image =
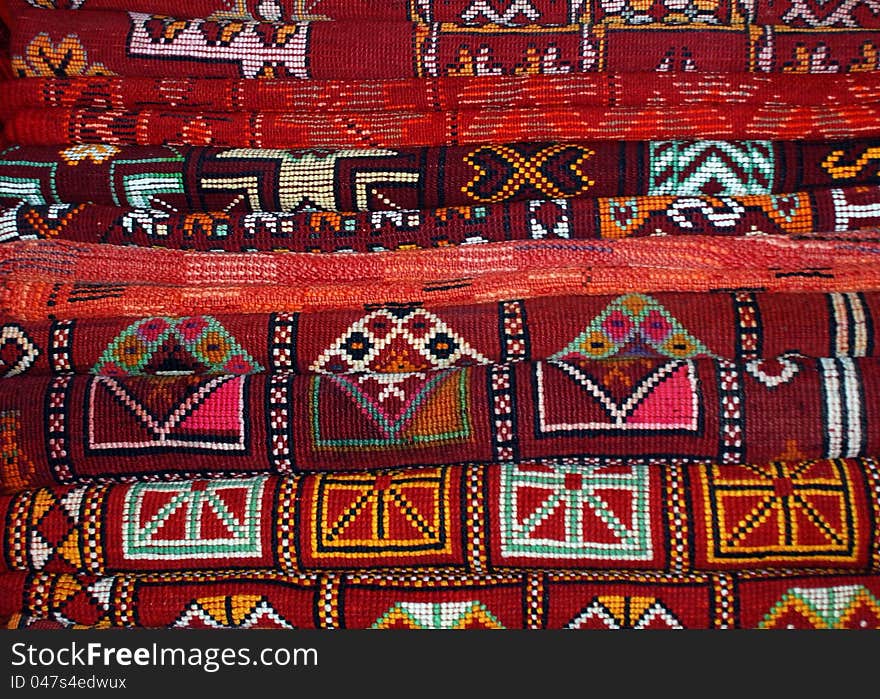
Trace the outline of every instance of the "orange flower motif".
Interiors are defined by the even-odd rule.
[[[62,77],[108,75],[115,75],[100,63],[89,64],[86,51],[79,39],[76,35],[68,35],[55,44],[47,33],[40,33],[32,39],[26,48],[24,56],[13,56],[12,61],[13,68],[19,77]]]

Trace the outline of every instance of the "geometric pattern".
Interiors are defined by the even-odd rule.
[[[41,353],[38,348],[19,325],[13,324],[7,324],[0,327],[0,378],[6,378],[23,373],[31,366]]]
[[[591,7],[582,0],[408,0],[401,3],[412,19],[424,22],[441,22],[473,26],[496,25],[500,27],[513,27],[525,25],[538,25],[543,26],[574,23],[589,20]],[[387,19],[397,17],[394,9],[399,6],[395,3],[382,8],[377,14]],[[338,10],[332,14],[334,19],[340,18]]]
[[[561,144],[537,148],[527,144],[518,146],[485,146],[466,155],[463,160],[478,173],[461,189],[470,199],[483,203],[501,202],[523,192],[536,198],[559,199],[581,195],[596,183],[579,167],[589,158],[595,155],[594,151],[576,146]]]
[[[535,240],[549,238],[570,238],[572,231],[572,220],[571,209],[569,200],[563,199],[552,199],[548,200],[530,200],[526,202],[527,212],[526,222],[530,237]]]
[[[109,324],[106,320],[77,318],[74,332],[55,330],[50,338],[42,322],[8,323],[7,346],[0,353],[6,359],[0,372],[19,356],[19,327],[40,353],[25,373],[67,372],[111,375],[172,371],[202,373],[237,373],[250,368],[292,369],[299,373],[378,373],[509,362],[511,353],[499,351],[498,332],[501,305],[480,303],[428,310],[412,306],[384,308],[364,315],[307,313],[292,316],[303,330],[283,340],[284,361],[273,358],[266,345],[267,334],[272,334],[272,314],[256,313],[239,316],[193,316],[181,318],[120,319]],[[671,359],[721,357],[733,360],[757,360],[745,370],[763,381],[774,381],[791,361],[801,365],[801,374],[811,369],[794,352],[806,358],[874,357],[880,306],[880,293],[752,293],[748,318],[729,315],[732,300],[742,314],[741,292],[707,294],[697,307],[688,310],[688,300],[674,294],[627,294],[616,297],[574,295],[563,298],[518,301],[523,307],[522,331],[526,334],[539,333],[539,342],[527,342],[515,359],[529,360],[552,359],[576,364],[581,360],[652,356]],[[742,323],[756,323],[760,326],[741,330]],[[746,350],[740,348],[742,342],[758,343]],[[784,316],[791,321],[787,325],[773,320]],[[64,348],[57,344],[64,334]],[[796,322],[796,334],[789,329]],[[877,208],[880,213],[880,186]]]
[[[789,9],[780,17],[780,23],[811,27],[859,27],[858,11],[860,7],[875,16],[880,15],[880,2],[872,0],[790,0],[784,5],[790,5]]]
[[[593,0],[589,3],[595,10],[595,21],[607,24],[619,24],[643,26],[662,22],[670,24],[688,24],[705,23],[725,26],[735,22],[739,16],[735,2],[729,0],[600,0]]]
[[[32,523],[27,543],[27,553],[29,564],[36,570],[42,570],[48,566],[54,570],[75,572],[83,567],[81,534],[79,526],[81,519],[81,510],[85,487],[68,490],[62,497],[58,497],[49,490],[41,490],[35,495],[33,509],[30,515]]]
[[[534,365],[537,396],[537,425],[542,435],[564,432],[581,433],[591,431],[673,431],[696,432],[701,428],[701,398],[695,364],[690,360],[676,360],[660,363],[652,360],[623,359],[611,361],[595,361],[579,360],[576,366],[565,361],[539,362]]]
[[[312,431],[315,447],[321,449],[386,447],[411,448],[440,441],[451,442],[467,439],[472,434],[469,404],[469,367],[426,372],[388,374],[374,373],[343,375],[316,375],[311,378],[309,404]]]
[[[205,376],[188,375],[165,377],[94,377],[88,385],[86,422],[87,426],[86,449],[104,451],[142,449],[164,450],[182,447],[194,450],[245,451],[247,442],[244,393],[246,376]]]
[[[341,555],[370,555],[391,554],[399,558],[451,552],[449,509],[451,491],[448,471],[439,469],[420,470],[383,472],[376,474],[322,474],[315,479],[312,504],[313,534],[311,538],[314,548],[310,555],[316,558]]]
[[[118,206],[129,206],[139,209],[149,209],[155,207],[168,208],[162,195],[181,195],[184,191],[184,178],[180,168],[185,158],[175,149],[165,149],[167,155],[160,157],[150,154],[146,156],[123,159],[114,159],[109,166],[111,197],[114,204]]]
[[[800,365],[794,360],[799,356],[795,353],[786,353],[775,358],[765,359],[754,359],[745,363],[745,370],[750,376],[770,390],[789,383],[797,376],[801,369]]]
[[[248,479],[224,479],[198,480],[182,483],[157,483],[139,482],[131,485],[126,491],[122,521],[122,555],[129,560],[195,560],[209,558],[254,558],[262,555],[262,529],[261,504],[267,476]]]
[[[486,364],[490,361],[476,351],[437,316],[421,308],[404,307],[378,309],[364,316],[354,323],[310,365],[309,370],[318,373],[400,373],[432,370],[472,364]]]
[[[375,188],[384,183],[417,183],[420,178],[419,172],[397,171],[391,161],[386,162],[384,171],[378,172],[367,167],[360,169],[357,164],[359,159],[372,159],[365,162],[386,161],[397,153],[384,149],[359,149],[291,151],[280,149],[229,148],[214,154],[213,161],[206,161],[204,173],[199,178],[200,189],[235,194],[237,199],[245,199],[253,211],[336,211],[343,207],[361,211],[372,208],[371,203],[376,196],[383,196]],[[352,201],[348,203],[340,197],[340,161],[345,162],[350,171]]]
[[[828,416],[823,413],[822,376],[806,361],[796,380],[771,392],[745,374],[742,381],[736,372],[743,364],[712,359],[662,360],[641,357],[597,360],[580,370],[545,362],[513,362],[500,366],[506,375],[493,374],[495,366],[477,365],[408,374],[305,374],[282,372],[247,375],[127,376],[24,376],[0,383],[0,403],[20,412],[23,446],[37,468],[32,486],[71,482],[91,476],[128,476],[151,473],[200,475],[286,469],[281,458],[293,455],[297,469],[342,470],[515,460],[500,451],[501,440],[517,449],[522,458],[551,459],[574,456],[672,456],[692,460],[729,460],[724,463],[763,463],[781,458],[791,440],[797,440],[796,459],[822,458]],[[849,443],[859,456],[880,449],[880,433],[872,427],[880,408],[876,388],[880,383],[880,362],[874,357],[850,359],[863,386],[860,416],[867,421],[859,441]],[[541,340],[536,333],[515,341],[527,350]],[[49,429],[46,444],[35,452],[31,447]],[[508,342],[500,337],[495,340],[497,354]],[[567,326],[575,330],[581,323],[568,319]],[[118,326],[105,324],[110,338]],[[155,458],[173,449],[178,456]],[[774,428],[784,421],[784,433]],[[736,329],[726,331],[732,341]],[[353,460],[350,449],[360,450]]]
[[[823,449],[822,456],[837,458],[864,453],[869,432],[866,428],[866,413],[870,401],[865,394],[865,388],[859,365],[852,357],[822,357],[818,361],[822,383]]]
[[[675,234],[740,235],[756,232],[779,235],[793,235],[819,230],[849,231],[880,224],[880,194],[876,187],[837,187],[783,194],[731,196],[632,196],[514,201],[493,207],[481,206],[447,208],[422,211],[367,212],[314,216],[268,211],[252,213],[218,211],[196,215],[158,210],[127,210],[119,217],[95,215],[103,209],[94,204],[30,206],[23,202],[0,211],[0,241],[35,239],[100,240],[106,243],[164,247],[203,246],[230,251],[274,249],[280,247],[301,252],[365,252],[495,242],[524,239],[614,239],[663,233]]]
[[[224,21],[197,20],[182,22],[169,18],[131,12],[131,29],[128,40],[128,53],[132,56],[149,57],[155,59],[207,61],[223,61],[238,64],[241,76],[246,78],[267,77],[282,77],[309,78],[307,59],[310,27],[309,23],[285,25],[272,32],[259,31],[262,25],[228,20]]]
[[[274,360],[265,340],[272,331],[272,314],[256,313],[239,316],[195,316],[180,318],[121,319],[110,323],[100,319],[77,318],[74,332],[63,330],[73,321],[64,321],[50,337],[43,322],[7,323],[5,347],[0,348],[1,371],[21,356],[21,330],[39,354],[24,374],[64,373],[114,375],[118,372],[189,371],[196,373],[236,373],[251,368],[293,369],[299,373],[352,373],[419,370],[508,362],[511,355],[498,346],[499,305],[482,303],[427,310],[411,306],[375,310],[366,315],[306,313],[292,316],[303,330],[284,340],[284,361]],[[539,334],[539,342],[528,342],[516,358],[526,360],[552,359],[576,364],[582,360],[653,356],[672,359],[720,357],[733,360],[756,360],[744,368],[758,380],[774,382],[800,365],[800,374],[811,372],[811,364],[797,358],[859,358],[876,356],[880,293],[751,293],[749,317],[738,317],[744,310],[737,293],[708,293],[696,308],[688,309],[688,300],[674,294],[627,294],[616,297],[574,295],[553,300],[533,299],[517,302],[524,307],[523,332]],[[840,365],[836,372],[843,378],[849,373]],[[731,300],[739,310],[730,316]],[[785,317],[791,322],[784,324],[773,319]],[[745,330],[744,322],[759,324]],[[171,325],[163,332],[158,331],[166,322]],[[742,350],[741,343],[756,343]],[[880,186],[877,208],[880,213]]]
[[[391,607],[372,625],[372,629],[459,629],[504,629],[501,623],[484,604],[478,601],[456,602],[423,603],[411,602],[400,602]]]
[[[714,510],[706,501],[704,472],[713,467],[663,459],[585,458],[560,460],[270,476],[62,486],[37,489],[0,497],[0,520],[7,522],[0,570],[77,573],[154,572],[193,570],[210,564],[256,572],[312,573],[319,571],[442,567],[459,575],[482,572],[500,575],[513,570],[573,570],[726,572],[742,569],[791,570],[821,567],[863,571],[880,570],[870,512],[880,510],[880,493],[865,499],[877,467],[872,459],[845,462],[848,485],[857,497],[850,524],[852,545],[846,552],[830,545],[819,551],[827,530],[794,513],[791,545],[780,545],[779,517],[758,522],[762,510],[753,506],[764,493],[749,497],[716,496],[723,506]],[[821,498],[838,464],[829,460],[826,469],[813,468],[809,478],[802,476],[803,500],[830,523],[834,509]],[[719,491],[728,483],[754,475],[747,466],[715,466]],[[736,550],[728,546],[717,555],[718,535],[710,529],[716,519],[719,531],[732,539],[746,531]],[[675,598],[658,596],[673,605]]]
[[[766,141],[699,141],[695,142],[673,141],[656,141],[650,143],[649,176],[648,195],[748,195],[769,194],[772,190],[775,173],[772,142]]]
[[[826,294],[826,304],[828,309],[829,329],[829,342],[826,357],[852,357],[873,356],[875,347],[871,308],[866,293],[837,293]],[[877,213],[880,217],[880,206],[876,206]]]
[[[535,375],[537,394],[538,427],[542,433],[593,430],[698,430],[700,415],[700,395],[691,358],[712,356],[704,344],[694,336],[656,300],[649,296],[632,293],[615,298],[588,323],[587,327],[562,350],[550,356],[546,364],[536,363]],[[554,402],[562,408],[565,416],[551,421]],[[581,389],[573,394],[571,381]],[[671,359],[659,364],[654,358]]]
[[[871,28],[877,0],[794,0],[753,3],[716,0],[456,0],[370,3],[359,0],[355,9],[336,11],[351,4],[326,0],[236,0],[240,12],[230,11],[231,2],[202,3],[203,16],[211,6],[225,8],[210,19],[189,20],[120,12],[96,25],[84,17],[64,21],[67,37],[57,28],[55,45],[41,31],[45,44],[29,47],[36,30],[13,35],[12,48],[18,74],[64,77],[117,70],[126,74],[172,70],[187,76],[371,79],[450,76],[564,74],[591,72],[639,73],[656,69],[730,73],[783,71],[841,73],[870,69],[872,40],[856,34],[862,27]],[[342,31],[323,22],[287,23],[315,15],[346,16]],[[373,142],[363,131],[352,129],[348,141]],[[816,32],[812,27],[837,25],[837,32]],[[166,0],[152,9],[180,9]],[[378,19],[367,32],[359,20]],[[271,17],[275,25],[252,21],[259,16]],[[368,54],[375,45],[384,46],[381,56]],[[112,6],[119,10],[132,7],[117,0]],[[83,39],[70,48],[63,39]],[[353,108],[364,102],[352,99]],[[46,4],[56,0],[30,0]],[[475,95],[488,99],[482,90]]]
[[[756,231],[786,234],[800,230],[812,230],[815,220],[810,205],[810,195],[803,193],[727,196],[663,196],[641,197],[635,196],[602,198],[597,201],[602,237],[617,238],[655,232],[722,234],[735,234]],[[831,199],[831,193],[824,193]]]
[[[0,199],[24,200],[31,206],[87,202],[94,205],[152,209],[123,216],[81,217],[76,227],[116,228],[127,246],[132,243],[127,230],[139,228],[138,221],[149,220],[147,242],[138,234],[138,244],[199,246],[251,248],[249,230],[261,229],[259,248],[277,249],[293,234],[307,251],[315,244],[344,249],[349,238],[360,248],[372,249],[377,225],[405,246],[410,236],[429,240],[422,247],[441,245],[447,227],[471,229],[460,238],[469,239],[484,230],[496,239],[531,239],[528,205],[512,206],[525,200],[568,200],[571,204],[570,238],[592,238],[612,223],[596,216],[609,205],[594,198],[660,195],[666,202],[643,198],[637,208],[654,208],[653,219],[665,230],[681,232],[681,217],[715,222],[700,226],[711,232],[744,216],[767,230],[787,232],[793,219],[800,219],[797,228],[811,230],[803,204],[782,198],[775,212],[770,193],[822,199],[826,204],[815,212],[829,231],[835,228],[833,211],[847,208],[828,194],[831,187],[847,187],[847,200],[870,203],[877,195],[853,193],[854,185],[875,185],[878,179],[870,157],[873,140],[856,139],[832,144],[809,141],[594,141],[587,147],[555,143],[474,146],[371,148],[343,150],[183,146],[124,146],[113,156],[106,150],[14,146],[0,153]],[[290,218],[289,213],[331,211],[333,216]],[[864,163],[858,172],[832,165],[838,161]],[[267,230],[261,227],[262,217],[241,218],[255,212],[271,213]],[[193,241],[203,227],[214,232],[208,240]],[[699,216],[687,208],[706,208],[695,197],[701,197],[710,210]],[[224,234],[225,220],[234,221],[234,237]],[[359,215],[370,211],[388,211],[387,218]],[[548,231],[555,229],[551,208],[546,211]],[[433,231],[423,233],[415,221],[430,223]],[[466,224],[453,221],[457,211],[469,217]],[[106,130],[102,111],[97,110],[96,123]],[[639,234],[655,233],[654,225],[646,225]],[[627,213],[618,209],[613,218],[627,220]],[[740,221],[738,231],[747,233],[751,226]],[[281,226],[280,239],[268,232]],[[192,216],[194,207],[210,212]],[[872,222],[862,217],[860,229]],[[170,241],[160,232],[175,233]],[[502,203],[498,210],[484,205]]]
[[[705,629],[772,628],[880,628],[876,607],[880,588],[880,575],[776,571],[755,570],[725,574],[689,574],[640,571],[518,571],[464,575],[437,570],[416,575],[406,570],[343,572],[324,575],[262,572],[243,576],[240,571],[209,570],[155,574],[120,574],[101,577],[43,573],[2,576],[3,592],[9,608],[9,628],[83,625],[91,627],[169,627],[188,615],[191,626],[198,626],[207,615],[221,626],[247,625],[256,615],[263,625],[281,624],[272,614],[300,628],[423,628],[502,627],[526,629],[585,627],[659,628],[680,626]],[[778,614],[794,607],[801,614]]]
[[[862,585],[844,585],[840,586],[809,588],[791,588],[773,606],[759,624],[759,628],[782,629],[880,629],[880,600]]]
[[[590,466],[554,463],[535,465],[501,465],[500,528],[502,556],[581,560],[597,559],[626,561],[651,559],[652,555],[649,503],[649,465],[636,463],[628,466]]]
[[[487,22],[502,26],[516,25],[524,19],[531,23],[540,19],[541,14],[530,0],[511,0],[503,10],[496,8],[490,0],[471,0],[469,5],[461,12],[460,19],[467,23]],[[430,4],[416,2],[411,4],[415,6]]]
[[[608,595],[595,597],[566,627],[572,629],[592,629],[596,630],[619,629],[645,630],[650,629],[680,629],[684,628],[672,611],[657,598],[646,596],[631,596]]]
[[[204,597],[193,600],[190,604],[171,625],[172,628],[205,629],[231,629],[276,628],[291,629],[295,628],[274,609],[264,596],[236,594],[222,596]]]
[[[658,301],[647,295],[631,293],[618,297],[609,303],[566,348],[548,358],[552,361],[565,362],[575,365],[584,360],[606,359],[615,356],[654,356],[675,359],[687,359],[699,356],[712,356],[702,342],[691,335]]]
[[[137,376],[24,376],[0,382],[0,402],[20,414],[22,448],[37,468],[30,486],[72,482],[93,476],[135,476],[146,472],[171,474],[224,474],[283,469],[347,470],[510,460],[499,448],[503,440],[524,458],[646,456],[763,464],[789,452],[799,459],[823,458],[829,413],[823,413],[822,377],[813,360],[801,361],[801,371],[791,383],[769,391],[742,370],[743,364],[712,359],[664,360],[640,357],[594,360],[581,370],[546,362],[523,362],[514,357],[510,364],[468,366],[408,374],[306,374],[282,372],[239,375]],[[854,427],[856,414],[866,422],[857,439],[841,446],[862,456],[880,448],[880,434],[873,426],[880,409],[876,388],[880,383],[880,363],[876,357],[850,358],[846,373],[863,385],[860,411],[839,411]],[[507,345],[546,353],[536,330],[526,335],[513,323],[510,343],[499,335],[493,352],[498,357]],[[565,310],[560,338],[576,332],[582,324]],[[40,337],[51,344],[67,332],[53,331],[44,323]],[[74,326],[71,336],[95,335],[95,329]],[[107,337],[113,337],[120,326],[102,321]],[[48,428],[48,438],[43,448],[33,449]],[[267,366],[269,337],[259,362]],[[737,329],[727,326],[728,343],[732,344]],[[735,310],[725,295],[727,314],[732,320]],[[349,450],[367,446],[352,460]],[[786,452],[790,440],[797,440],[797,449]],[[53,363],[40,359],[44,374]],[[155,458],[174,449],[178,456]],[[91,369],[90,361],[75,368]],[[283,467],[281,457],[294,459]]]
[[[139,374],[173,375],[218,373],[237,374],[257,373],[264,370],[214,317],[208,316],[193,316],[180,318],[160,317],[146,318],[133,323],[120,333],[106,348],[91,373],[106,376],[127,376]]]
[[[119,148],[111,145],[87,143],[73,145],[59,152],[59,154],[66,164],[70,166],[75,166],[81,162],[88,160],[95,164],[100,164],[113,158],[120,152]]]
[[[813,558],[832,558],[842,562],[859,560],[856,547],[862,522],[856,516],[855,489],[847,470],[839,461],[824,460],[721,467],[713,465],[700,470],[700,478],[704,489],[706,526],[710,544],[707,548],[708,563],[759,563],[769,556],[780,561],[796,561]]]

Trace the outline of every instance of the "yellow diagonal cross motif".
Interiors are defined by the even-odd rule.
[[[464,161],[477,171],[477,175],[462,188],[462,192],[482,203],[492,203],[506,200],[515,195],[526,185],[532,185],[548,198],[568,198],[584,192],[595,184],[579,166],[596,152],[591,150],[562,144],[556,144],[542,149],[531,156],[525,156],[512,148],[504,146],[488,146],[477,149],[465,156]],[[497,155],[513,168],[513,174],[502,186],[500,190],[489,196],[482,196],[473,189],[490,173],[474,160],[475,156],[488,152]],[[580,186],[576,192],[564,192],[556,182],[541,171],[542,166],[569,149],[575,149],[581,153],[578,157],[568,168],[579,178]]]

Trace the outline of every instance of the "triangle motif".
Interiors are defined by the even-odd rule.
[[[240,408],[242,388],[241,377],[224,375],[211,377],[191,376],[181,378],[163,377],[151,380],[102,377],[95,379],[96,386],[101,385],[113,400],[126,409],[144,429],[157,439],[166,439],[175,434],[199,433],[211,428],[226,434],[232,434],[241,428],[237,419]]]
[[[380,308],[364,316],[349,326],[310,366],[310,371],[327,374],[358,373],[401,374],[477,364],[487,364],[491,361],[474,349],[439,317],[421,307]]]
[[[350,396],[363,412],[387,438],[395,437],[410,424],[420,409],[453,371],[452,369],[428,374],[420,372],[411,374],[366,374],[354,376],[332,376],[324,378],[335,384],[345,393]]]
[[[621,629],[620,621],[616,619],[612,612],[607,608],[596,598],[592,603],[582,610],[566,627],[570,629],[585,630],[616,630]]]
[[[372,626],[376,629],[401,628],[416,629],[504,629],[501,623],[484,604],[478,601],[457,602],[424,603],[416,602],[404,602],[396,604],[385,612]]]
[[[127,376],[145,374],[172,375],[207,374],[247,374],[260,372],[264,369],[239,343],[215,317],[206,316],[172,317],[152,317],[142,319],[128,326],[106,347],[91,373],[106,376]]]
[[[563,362],[577,368],[585,362],[613,357],[651,357],[675,359],[687,359],[703,356],[713,356],[702,342],[691,334],[668,310],[652,297],[634,293],[617,297],[600,313],[594,317],[583,331],[563,349],[550,357],[550,361]]]
[[[265,598],[252,595],[231,595],[197,599],[191,602],[172,625],[175,628],[206,628],[223,629],[278,628],[291,629],[296,628],[274,609]]]
[[[39,570],[43,569],[53,553],[53,546],[36,530],[30,530],[29,551],[31,563],[35,570]]]
[[[759,628],[813,628],[836,629],[848,627],[857,613],[861,616],[867,609],[874,615],[873,619],[880,619],[880,600],[862,585],[843,585],[823,588],[792,588],[773,606],[759,624]]]
[[[566,627],[573,629],[683,629],[683,625],[667,607],[658,599],[649,597],[612,595],[595,597]]]
[[[623,392],[626,387],[608,386],[606,382],[596,379],[591,371],[561,362],[553,363],[567,374],[600,406],[610,425],[637,427],[645,429],[695,429],[699,419],[699,397],[696,387],[695,371],[691,361],[669,361],[653,368]],[[605,367],[592,367],[599,370]]]
[[[475,23],[479,20],[483,20],[489,23],[505,26],[509,26],[515,24],[523,18],[529,23],[535,23],[541,16],[530,0],[502,0],[501,8],[497,8],[495,4],[489,0],[472,0],[469,6],[462,12],[461,17],[465,23]]]

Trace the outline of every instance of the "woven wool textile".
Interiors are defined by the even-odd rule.
[[[505,26],[530,25],[557,25],[580,21],[601,24],[642,24],[650,20],[675,24],[703,23],[711,25],[741,25],[746,22],[787,24],[797,27],[871,27],[880,24],[871,5],[838,0],[821,3],[785,0],[744,5],[724,0],[693,6],[670,6],[658,0],[636,6],[619,6],[598,0],[518,0],[506,6],[474,0],[311,0],[307,5],[300,0],[190,0],[172,2],[168,0],[8,0],[9,6],[17,11],[38,7],[45,9],[128,10],[194,17],[212,16],[269,21],[285,20],[308,21],[371,19],[390,21],[408,20],[476,25],[493,24]]]
[[[507,461],[512,458],[649,457],[757,464],[795,454],[802,459],[869,456],[880,448],[880,361],[874,357],[808,359],[789,354],[769,361],[734,362],[707,358],[591,360],[564,352],[548,361],[466,367],[404,374],[300,375],[287,374],[109,377],[23,377],[0,384],[0,404],[13,429],[16,457],[5,468],[5,488],[145,474],[209,475],[300,470],[339,470],[468,462]]]
[[[880,183],[877,165],[880,154],[880,139],[837,141],[689,141],[537,143],[466,147],[284,151],[275,149],[229,149],[159,146],[148,147],[81,144],[67,147],[13,146],[0,153],[0,201],[23,200],[31,204],[88,203],[146,208],[158,205],[170,210],[277,211],[320,210],[345,211],[419,209],[520,200],[631,195],[750,195],[791,192],[822,187]]]
[[[574,296],[435,308],[411,304],[371,310],[329,311],[301,314],[199,315],[186,317],[80,318],[25,323],[7,319],[1,327],[0,376],[90,374],[101,376],[133,376],[180,372],[195,374],[245,374],[282,371],[305,374],[407,373],[476,365],[546,360],[568,351],[589,360],[610,359],[637,351],[675,359],[699,355],[731,360],[762,360],[787,355],[803,358],[876,356],[880,301],[878,293],[759,293],[742,291],[712,294],[663,293],[654,295]]]
[[[126,248],[44,241],[7,244],[8,261],[2,288],[2,313],[24,320],[57,318],[238,313],[348,309],[380,304],[421,303],[441,305],[580,294],[615,294],[623,287],[635,292],[692,291],[728,291],[733,288],[763,288],[771,291],[880,290],[880,278],[873,264],[877,254],[876,232],[864,231],[808,242],[763,236],[748,240],[721,237],[636,239],[596,245],[565,241],[542,241],[358,255],[316,255],[289,253],[224,254]]]
[[[207,211],[180,214],[161,209],[140,209],[88,204],[19,204],[0,211],[0,240],[52,239],[200,250],[224,250],[234,252],[284,250],[300,252],[371,252],[522,240],[603,238],[610,240],[661,234],[739,236],[757,233],[786,236],[812,236],[814,231],[837,233],[880,226],[880,186],[860,186],[781,194],[733,196],[671,195],[514,201],[494,204],[383,212],[270,212],[234,213]]]
[[[880,629],[880,0],[8,0],[0,5],[0,601],[0,626],[16,629],[131,628]]]
[[[754,24],[672,26],[662,23],[636,25],[573,23],[533,31],[530,27],[464,26],[440,22],[359,21],[283,23],[233,19],[184,19],[134,12],[52,12],[50,24],[45,11],[35,9],[18,11],[11,28],[10,50],[14,72],[21,77],[98,75],[165,76],[171,67],[189,76],[361,80],[458,76],[657,71],[684,72],[841,73],[878,71],[880,36],[875,18],[870,28],[820,29]]]
[[[576,294],[613,294],[624,288],[646,293],[670,291],[728,291],[732,288],[760,288],[770,291],[880,291],[880,277],[873,267],[875,243],[863,243],[858,235],[851,233],[846,243],[811,244],[814,260],[803,260],[781,241],[729,245],[703,240],[697,249],[688,239],[680,246],[671,238],[656,250],[620,245],[600,251],[601,255],[579,255],[573,266],[561,266],[560,256],[553,255],[553,245],[533,252],[514,249],[500,271],[487,272],[471,267],[446,267],[453,275],[399,283],[392,289],[383,276],[359,285],[347,280],[320,284],[310,279],[327,265],[313,265],[316,259],[300,259],[309,269],[296,269],[297,274],[307,272],[306,281],[248,283],[254,273],[254,266],[240,267],[236,272],[226,265],[222,266],[244,280],[240,284],[218,273],[213,284],[210,279],[181,284],[101,279],[106,269],[88,281],[76,281],[74,266],[52,280],[52,259],[66,263],[57,254],[18,261],[31,272],[5,274],[2,290],[2,313],[24,320],[55,318],[140,317],[151,314],[176,315],[318,311],[414,303],[444,305],[505,300],[520,297],[538,298]],[[151,264],[160,262],[156,251],[146,251],[125,257],[144,274]],[[406,253],[411,264],[384,266],[387,274],[410,273],[427,263],[414,253]],[[687,266],[664,265],[665,260],[683,253],[694,254],[698,257]],[[189,267],[184,258],[170,258],[163,263]],[[533,264],[542,267],[517,280],[517,272],[530,270]],[[592,266],[590,262],[610,254],[607,262]],[[557,244],[563,252],[572,248]],[[192,269],[200,262],[191,258]]]
[[[22,573],[0,576],[0,615],[11,618],[11,626],[42,628],[94,627],[259,628],[539,629],[544,628],[595,629],[712,629],[753,628],[852,629],[877,628],[879,621],[880,576],[843,574],[832,569],[797,573],[668,574],[643,572],[549,572],[459,575],[437,572],[402,573],[380,572],[293,575],[239,572],[176,573],[104,576],[73,576],[68,574]]]
[[[637,569],[690,571],[831,568],[877,573],[877,521],[880,479],[876,462],[834,460],[748,466],[650,464],[634,461],[589,466],[564,461],[306,476],[152,482],[41,489],[0,498],[0,510],[7,524],[2,573],[14,570],[91,574],[232,569],[291,573],[405,567],[414,570],[435,567],[472,573],[502,572],[508,569]],[[687,548],[671,553],[675,543],[688,541]]]
[[[829,107],[725,106],[622,108],[607,109],[583,107],[506,110],[500,117],[496,110],[473,111],[356,113],[342,120],[335,114],[309,113],[239,112],[139,111],[109,111],[105,108],[20,110],[5,122],[5,138],[20,144],[98,143],[120,145],[206,145],[268,148],[319,147],[323,148],[424,146],[495,143],[506,140],[530,141],[596,139],[619,140],[645,138],[795,138],[848,137],[875,134],[880,126],[877,103]]]
[[[657,73],[649,81],[641,74],[563,74],[508,76],[501,81],[496,76],[370,81],[308,81],[281,79],[268,81],[240,79],[174,77],[150,78],[108,76],[46,77],[18,79],[4,85],[4,102],[0,107],[0,114],[7,116],[17,109],[32,107],[102,108],[136,111],[160,108],[224,111],[333,112],[339,113],[397,111],[439,112],[451,110],[496,109],[500,118],[507,109],[545,107],[643,107],[648,100],[656,106],[723,104],[760,106],[770,103],[793,106],[870,103],[880,101],[880,77],[874,72],[837,75],[830,83],[824,76],[805,74],[721,74]]]

